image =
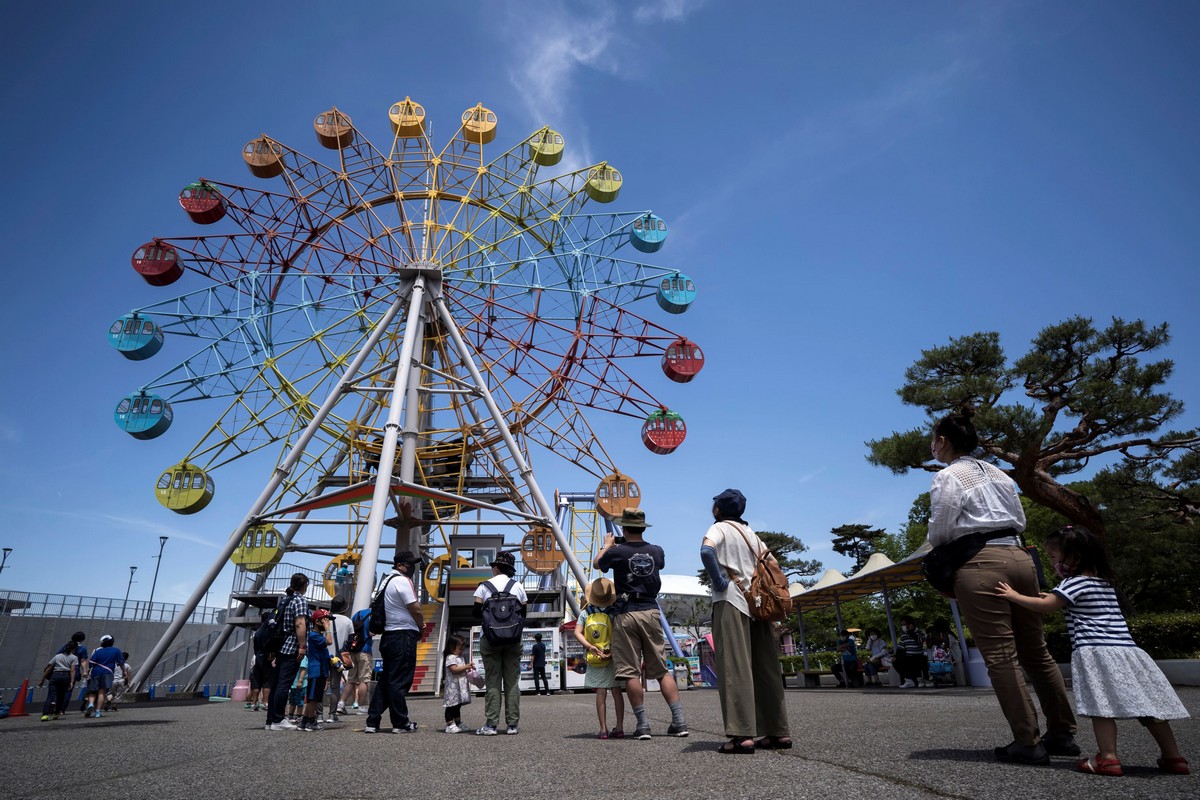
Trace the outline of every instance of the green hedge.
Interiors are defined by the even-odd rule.
[[[1129,619],[1129,626],[1135,642],[1154,659],[1200,659],[1200,612],[1172,612],[1139,615]],[[1056,616],[1046,619],[1045,629],[1048,646],[1056,661],[1067,664],[1070,660],[1071,646],[1063,617]]]
[[[839,653],[828,651],[809,654],[809,669],[829,671],[834,661],[840,658]],[[798,655],[782,655],[780,659],[782,671],[786,673],[798,673],[804,670],[803,657]],[[865,651],[859,651],[859,657],[860,665],[869,658],[869,653]]]

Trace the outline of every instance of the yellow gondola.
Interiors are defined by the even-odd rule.
[[[336,556],[326,565],[323,575],[323,587],[330,598],[336,597],[341,587],[348,583],[350,584],[349,592],[353,590],[361,557],[359,553],[350,550]]]
[[[155,494],[159,502],[169,509],[181,514],[190,514],[200,511],[210,503],[214,492],[214,482],[199,466],[183,461],[164,472],[157,483]]]
[[[241,543],[233,552],[231,560],[234,564],[249,572],[267,572],[281,560],[284,553],[283,545],[278,531],[271,525],[252,526],[248,529]]]
[[[423,579],[425,588],[430,597],[437,602],[444,602],[444,575],[450,562],[450,554],[446,553],[433,558],[424,571]],[[457,568],[469,568],[472,564],[462,556],[458,556],[455,563]]]

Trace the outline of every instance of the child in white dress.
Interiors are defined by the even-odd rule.
[[[471,697],[467,674],[471,668],[464,656],[466,641],[462,636],[450,635],[447,639],[444,652],[443,699],[446,726],[444,730],[447,734],[465,732],[461,718],[461,706],[471,703]]]
[[[1099,750],[1096,756],[1078,761],[1077,768],[1083,772],[1113,776],[1124,774],[1116,752],[1117,719],[1136,718],[1151,734],[1162,751],[1157,763],[1162,772],[1189,775],[1189,764],[1180,751],[1168,720],[1190,717],[1172,687],[1149,655],[1134,643],[1120,607],[1114,585],[1113,575],[1102,541],[1083,526],[1066,526],[1048,536],[1045,543],[1056,572],[1064,579],[1051,593],[1033,597],[1021,595],[1001,581],[996,591],[1011,602],[1044,614],[1064,608],[1072,643],[1072,681],[1077,713],[1091,718]]]

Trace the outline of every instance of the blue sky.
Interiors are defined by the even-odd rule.
[[[220,402],[187,404],[167,436],[136,442],[112,425],[112,406],[146,374],[111,350],[104,333],[116,315],[164,296],[129,270],[131,250],[152,236],[192,233],[174,198],[197,176],[254,186],[239,157],[242,144],[262,132],[316,156],[311,119],[334,103],[382,141],[388,105],[408,95],[425,104],[436,130],[450,131],[463,109],[482,101],[501,117],[498,141],[511,144],[546,123],[568,136],[570,163],[614,162],[626,175],[619,210],[652,208],[671,223],[671,238],[657,259],[695,277],[701,294],[687,315],[669,318],[652,304],[637,311],[700,342],[709,364],[693,384],[652,387],[688,420],[689,440],[671,457],[645,452],[634,420],[593,418],[609,451],[641,484],[653,536],[668,549],[668,572],[693,573],[713,494],[733,485],[748,494],[751,524],[800,536],[827,566],[847,567],[829,548],[829,528],[856,521],[895,530],[929,476],[896,477],[866,463],[864,441],[919,423],[919,411],[901,406],[894,392],[919,350],[977,330],[998,330],[1011,355],[1019,355],[1039,328],[1077,314],[1171,323],[1174,395],[1191,404],[1181,427],[1200,424],[1200,321],[1195,313],[1200,232],[1200,52],[1200,8],[1193,3],[735,3],[663,1],[638,3],[259,3],[249,15],[241,4],[27,4],[9,11],[0,46],[6,125],[2,229],[8,287],[0,301],[8,326],[0,407],[0,545],[13,548],[0,587],[123,597],[131,564],[139,567],[131,597],[147,597],[160,535],[169,535],[155,599],[181,602],[266,481],[271,461],[241,462],[218,476],[218,499],[197,516],[180,517],[158,506],[150,489],[162,468],[177,461],[221,413]],[[535,455],[542,487],[590,491],[594,479]],[[228,569],[213,594],[228,590]]]

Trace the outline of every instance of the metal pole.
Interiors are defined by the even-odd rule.
[[[146,618],[149,620],[151,616],[153,607],[154,596],[156,588],[156,583],[159,571],[163,551],[165,544],[169,537],[165,536],[160,536],[160,551],[157,557],[155,572],[150,595]]]
[[[137,569],[137,566],[130,566],[130,574],[129,581],[127,585],[127,591],[123,602],[122,613],[122,619],[125,619],[126,615],[128,599],[134,575]]]
[[[7,559],[13,548],[5,547],[2,552],[3,552],[3,557],[0,561],[0,575],[3,572]]]
[[[803,611],[798,611],[797,615],[798,627],[798,631],[800,635],[803,665],[806,672],[810,669],[809,665],[808,652],[803,620]]]
[[[330,392],[291,450],[275,469],[271,477],[243,520],[234,531],[200,583],[153,649],[134,677],[134,688],[140,688],[182,628],[243,538],[247,529],[252,525],[272,498],[338,401],[349,390],[351,382],[385,333],[403,305],[404,295],[402,290],[371,332],[353,361],[346,369],[341,380]]]
[[[421,320],[425,291],[425,273],[419,272],[414,281],[409,299],[408,310],[400,355],[397,364],[378,468],[375,477],[376,481],[360,559],[352,609],[354,613],[369,607],[374,583],[361,579],[366,575],[374,575],[377,566],[383,527],[391,485],[403,402],[410,377],[413,352]]]
[[[444,297],[440,292],[434,297],[435,307],[461,358],[471,375],[509,452],[546,523],[550,526],[554,536],[580,587],[586,584],[586,575],[556,519],[551,506],[547,501],[508,427],[501,412],[463,339],[457,325],[446,304]],[[568,604],[575,615],[580,613],[579,605],[574,595],[567,593]]]

